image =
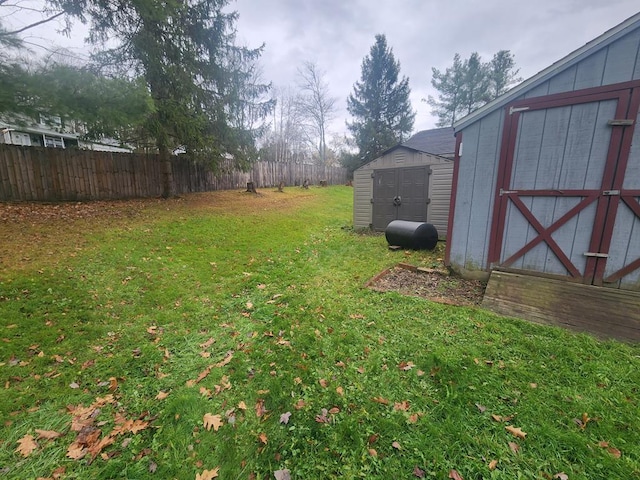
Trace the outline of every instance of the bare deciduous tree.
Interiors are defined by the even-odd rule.
[[[307,150],[307,136],[304,130],[304,124],[299,107],[300,99],[300,94],[289,86],[273,88],[275,106],[273,112],[272,129],[264,137],[261,155],[263,159],[278,162],[303,162],[309,156]]]
[[[324,72],[320,70],[315,63],[307,61],[303,63],[302,67],[298,69],[299,87],[302,93],[299,106],[303,116],[310,124],[316,141],[318,151],[319,161],[323,166],[327,161],[327,149],[326,140],[328,123],[333,119],[336,112],[335,104],[337,99],[330,95],[328,83],[324,79]]]

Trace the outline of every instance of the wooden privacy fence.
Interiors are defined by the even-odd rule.
[[[162,195],[162,172],[158,155],[135,154],[66,149],[28,147],[0,144],[0,201],[71,201],[156,197]],[[172,157],[174,188],[175,194],[244,188],[250,180],[258,188],[278,186],[282,181],[286,186],[302,185],[305,179],[313,186],[325,181],[328,185],[345,184],[348,179],[347,169],[339,167],[327,167],[289,163],[257,162],[246,172],[234,169],[230,162],[224,162],[215,173],[208,166],[189,160],[185,155]]]

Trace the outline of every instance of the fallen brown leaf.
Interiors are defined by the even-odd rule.
[[[204,415],[203,419],[204,427],[209,431],[212,427],[216,433],[223,424],[222,419],[220,415],[213,415],[209,413]]]
[[[455,470],[452,469],[449,473],[449,474],[448,478],[454,480],[464,480],[462,476]]]
[[[118,386],[118,382],[116,378],[114,377],[110,377],[109,380],[109,390],[110,392],[114,392],[117,388]]]
[[[620,458],[621,456],[621,451],[616,448],[612,447],[608,447],[607,450],[614,458]]]
[[[408,411],[410,407],[410,405],[409,401],[405,400],[406,401],[399,402],[395,402],[394,405],[394,410],[397,411]]]
[[[214,468],[216,469],[210,470],[205,470],[201,473],[197,473],[196,476],[196,480],[213,480],[213,479],[218,477],[219,467]]]
[[[275,480],[291,480],[290,471],[287,469],[281,469],[283,470],[278,470],[274,471],[274,474]]]
[[[37,439],[49,439],[49,440],[58,438],[62,436],[63,436],[63,434],[55,431],[49,430],[40,430],[36,429],[35,431],[38,435]]]
[[[407,371],[408,371],[415,367],[415,365],[413,362],[409,361],[410,362],[404,362],[404,361],[397,365],[400,370]]]
[[[23,437],[16,442],[20,445],[14,450],[19,453],[24,457],[29,456],[38,446],[33,436],[28,434]]]
[[[522,431],[519,427],[514,427],[510,425],[509,425],[504,428],[508,431],[508,432],[517,437],[523,439],[526,437],[527,433]]]
[[[256,416],[258,417],[262,417],[266,412],[266,410],[264,406],[264,400],[259,398],[256,402],[255,408]]]
[[[420,416],[418,413],[413,413],[415,414],[411,414],[408,419],[408,422],[413,424],[417,423],[418,420]]]
[[[327,416],[329,411],[325,408],[323,408],[320,415],[316,415],[315,420],[316,422],[321,423],[330,423],[330,419]]]
[[[288,424],[289,420],[291,416],[291,412],[288,412],[281,414],[279,422],[282,424]]]
[[[161,391],[156,395],[155,399],[158,400],[162,400],[166,399],[169,395],[169,394],[170,393]]]
[[[226,354],[224,359],[214,365],[214,367],[219,368],[226,365],[232,361],[233,357],[233,351],[228,351]]]
[[[212,337],[203,343],[199,345],[200,348],[205,349],[211,346],[216,340]]]
[[[498,462],[499,461],[494,459],[494,460],[491,461],[488,466],[489,470],[494,470],[497,466]]]
[[[76,441],[71,444],[68,448],[66,455],[66,457],[74,460],[78,460],[82,458],[87,455],[88,449],[81,444]]]

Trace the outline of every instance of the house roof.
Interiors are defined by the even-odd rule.
[[[78,136],[77,134],[62,132],[54,130],[49,128],[36,126],[32,125],[23,125],[11,124],[6,122],[0,121],[0,129],[7,129],[13,131],[33,134],[44,135],[55,137],[61,137],[66,139],[70,139],[77,140]]]
[[[455,139],[453,127],[445,127],[436,129],[424,130],[416,133],[405,142],[396,145],[379,154],[382,156],[400,148],[407,148],[416,151],[444,157],[453,156],[455,152]]]
[[[436,129],[424,130],[416,133],[405,142],[400,145],[401,146],[424,152],[442,156],[453,155],[455,151],[455,144],[454,129],[451,127],[445,127]]]
[[[540,72],[521,83],[496,99],[454,123],[453,127],[456,132],[461,130],[490,113],[502,107],[530,90],[543,83],[555,75],[569,68],[577,63],[632,31],[640,27],[640,13],[637,13],[623,22],[602,34]]]

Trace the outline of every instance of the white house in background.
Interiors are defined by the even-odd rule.
[[[55,148],[68,148],[72,147],[89,150],[129,153],[133,149],[121,147],[115,140],[105,138],[98,142],[87,142],[80,139],[83,133],[81,124],[74,122],[64,124],[59,116],[40,115],[38,121],[21,116],[0,118],[0,143],[27,146]]]

